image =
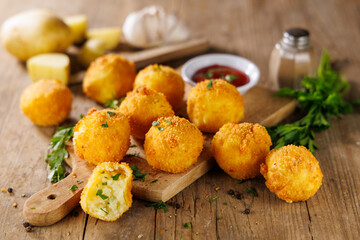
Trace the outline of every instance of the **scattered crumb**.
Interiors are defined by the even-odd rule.
[[[176,212],[174,215],[175,216],[177,216]]]
[[[15,209],[17,207],[17,203],[13,203],[12,205]]]
[[[172,215],[169,215],[169,218],[172,218]]]
[[[219,187],[217,187],[216,186],[215,191],[217,191],[221,188]]]
[[[200,233],[198,232],[194,233],[197,235]]]
[[[160,235],[163,235],[164,233],[161,229],[160,231]]]
[[[1,192],[6,192],[7,190],[5,188],[1,188]]]
[[[52,185],[55,187],[58,185],[55,183]]]
[[[77,177],[75,172],[72,172],[73,177],[76,178]]]
[[[70,232],[69,232],[65,235],[70,236]]]
[[[143,234],[139,234],[137,238],[139,239],[143,237]]]
[[[21,197],[26,197],[26,195],[24,194],[22,194]]]

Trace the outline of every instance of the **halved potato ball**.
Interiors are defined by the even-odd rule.
[[[174,111],[173,111],[171,106],[168,102],[163,94],[151,89],[144,87],[139,87],[133,91],[128,93],[126,97],[122,102],[118,110],[126,116],[128,117],[131,129],[131,135],[137,138],[144,139],[146,134],[152,125],[152,122],[156,120],[161,117],[165,117],[174,115]]]
[[[95,168],[84,189],[82,192],[81,197],[80,204],[85,213],[86,213],[93,217],[106,221],[114,221],[130,208],[132,204],[132,196],[131,192],[132,184],[132,171],[127,163],[121,163],[105,162],[100,164]]]
[[[88,115],[84,117],[78,122],[74,128],[74,134],[73,141],[75,153],[82,159],[87,160],[88,162],[96,165],[103,162],[119,162],[125,156],[130,144],[130,126],[127,117],[118,111],[109,109],[100,110],[92,109],[88,111]]]
[[[264,162],[272,144],[270,136],[264,127],[258,124],[244,123],[239,124],[233,123],[227,123],[221,127],[219,131],[214,136],[211,144],[212,152],[219,166],[228,174],[232,177],[238,179],[246,179],[254,177],[260,173],[260,164]]]
[[[204,141],[202,133],[197,129],[195,125],[191,123],[187,120],[176,116],[170,117],[163,117],[154,122],[153,125],[148,132],[145,137],[144,149],[147,162],[154,168],[157,169],[172,173],[177,173],[186,171],[190,166],[196,162],[202,150]]]
[[[83,81],[83,90],[86,95],[91,98],[100,103],[104,103],[108,100],[117,99],[124,95],[131,90],[135,78],[136,72],[134,63],[129,61],[122,57],[115,54],[108,54],[93,61],[90,66],[87,70],[85,77]]]
[[[284,200],[289,203],[299,201],[305,201],[314,195],[321,186],[323,175],[317,160],[307,148],[300,146],[288,145],[272,151],[267,155],[265,163],[261,164],[261,172],[266,180],[265,184],[271,192],[275,193],[279,198]]]
[[[220,129],[225,123],[232,122],[238,122],[244,118],[244,114],[245,112],[243,99],[241,95],[233,85],[223,80],[217,79],[219,80],[206,80],[199,83],[190,90],[187,102],[187,111],[190,121],[194,123],[199,129],[205,132],[209,132],[214,133]]]
[[[149,88],[153,89],[164,94],[169,102],[172,106],[174,110],[178,110],[182,103],[184,95],[184,89],[185,87],[184,82],[181,76],[177,71],[170,67],[161,65],[153,64],[155,65],[150,65],[143,69],[137,74],[134,84],[134,88],[137,88],[141,86],[145,86]]]
[[[20,102],[20,106],[23,112],[34,124],[42,126],[46,126],[57,125],[64,121],[69,115],[71,110],[72,102],[73,97],[71,91],[63,84],[58,80],[41,80],[32,84],[26,88],[22,94]]]

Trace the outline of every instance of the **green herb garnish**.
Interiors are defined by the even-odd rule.
[[[152,124],[152,126],[158,126],[156,125],[161,124],[157,121],[153,121]]]
[[[234,75],[230,74],[229,74],[225,76],[225,80],[229,82],[233,82],[233,81],[238,79],[238,77]]]
[[[164,120],[164,122],[169,123],[171,125],[172,125],[172,121]]]
[[[244,182],[244,180],[237,180],[237,184],[240,184]]]
[[[216,196],[214,198],[210,199],[210,203],[211,203],[220,197]]]
[[[220,220],[222,219],[222,217],[218,217],[215,219]]]
[[[185,229],[186,228],[192,229],[192,225],[191,222],[186,222],[184,225]]]
[[[103,190],[102,189],[98,189],[97,194],[96,192],[96,196],[99,196],[104,200],[108,198],[110,198],[106,195],[102,194],[103,192]]]
[[[222,204],[226,206],[228,204],[226,202],[222,202],[224,203]]]
[[[30,209],[37,209],[35,207],[31,207]]]
[[[167,212],[168,210],[165,203],[162,201],[158,201],[158,202],[146,204],[145,206],[148,207],[153,207],[157,210],[162,209],[165,211],[163,212]]]
[[[137,166],[138,165],[133,165],[129,167],[133,170],[133,176],[135,177],[134,181],[141,180],[141,181],[145,181],[145,176],[149,174],[148,172],[141,173]]]
[[[162,127],[158,127],[159,132],[160,131],[164,131],[164,128]]]
[[[81,120],[84,116],[81,112],[80,117]]]
[[[246,189],[246,192],[250,195],[254,197],[258,197],[258,194],[255,188],[251,187],[250,187]]]
[[[214,74],[213,72],[206,72],[207,73],[203,74],[203,77],[206,78],[212,78]]]
[[[119,178],[121,174],[119,173],[118,173],[115,175],[110,177],[115,181],[117,181]]]
[[[116,114],[116,113],[109,111],[107,111],[107,114],[109,117],[117,115]]]
[[[72,185],[70,189],[71,191],[75,191],[78,187],[76,185]]]
[[[107,121],[105,124],[101,124],[101,127],[108,128],[109,127],[107,123]]]
[[[123,97],[119,99],[114,99],[105,101],[105,107],[108,107],[112,109],[117,109],[122,101],[126,98],[124,97]]]
[[[82,182],[84,181],[80,180],[75,181],[79,184],[84,183]]]
[[[131,144],[129,147],[132,148],[137,146],[135,144]]]
[[[108,212],[102,208],[99,209],[101,210],[107,214],[108,214]]]
[[[152,183],[154,183],[158,181],[158,179],[156,179],[151,182]]]
[[[103,184],[104,186],[107,185],[107,182],[102,182],[102,186]]]
[[[62,165],[64,159],[70,157],[66,149],[66,142],[73,137],[73,130],[74,126],[69,126],[67,127],[59,127],[51,139],[49,147],[50,153],[46,155],[45,160],[47,161],[51,171],[48,177],[51,181],[53,183],[57,182],[65,178],[65,173],[64,169]]]
[[[127,154],[127,156],[133,156],[138,157],[140,153],[139,152],[135,152],[131,154]]]
[[[301,83],[304,89],[296,90],[289,88],[282,88],[277,92],[276,96],[288,97],[296,99],[299,105],[306,113],[304,117],[297,121],[289,124],[274,126],[267,128],[272,140],[274,148],[277,149],[288,144],[301,145],[306,147],[312,152],[319,147],[314,144],[315,132],[320,132],[328,129],[331,125],[329,120],[333,115],[340,119],[342,114],[353,113],[353,105],[356,101],[351,103],[343,99],[343,95],[347,92],[350,87],[349,83],[345,80],[341,74],[331,68],[330,57],[325,49],[322,55],[320,64],[315,77],[305,76]]]
[[[212,87],[213,85],[213,79],[211,79],[206,87],[209,91]]]

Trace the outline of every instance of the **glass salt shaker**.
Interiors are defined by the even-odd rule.
[[[271,54],[269,66],[269,70],[270,80],[275,88],[281,88],[288,87],[296,89],[301,89],[301,81],[304,76],[308,75],[312,76],[315,72],[314,52],[310,42],[310,35],[309,31],[299,28],[291,28],[283,33],[283,37],[281,41],[276,44]]]

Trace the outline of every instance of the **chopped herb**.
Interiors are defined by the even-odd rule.
[[[162,127],[158,127],[159,132],[160,131],[164,131],[164,128]]]
[[[164,120],[164,122],[169,123],[171,125],[172,125],[172,121]]]
[[[115,181],[117,181],[119,178],[121,174],[119,173],[118,173],[115,175],[110,177]]]
[[[186,228],[192,229],[192,225],[191,222],[186,222],[184,225],[185,229]]]
[[[244,182],[244,180],[237,180],[237,184],[240,184]]]
[[[104,186],[107,185],[107,182],[102,182],[102,186],[103,184]]]
[[[160,72],[161,68],[160,65],[158,65],[154,67],[153,70],[154,71],[155,71],[159,70]]]
[[[209,91],[212,87],[213,85],[213,79],[211,79],[206,87]]]
[[[30,209],[37,209],[35,207],[31,207]]]
[[[99,209],[101,210],[107,214],[108,214],[108,212],[102,208]]]
[[[158,202],[146,204],[145,206],[148,207],[153,207],[157,210],[163,209],[165,213],[166,212],[168,211],[168,210],[165,203],[162,201],[158,201]]]
[[[105,172],[106,171],[102,171],[101,174],[104,174]]]
[[[84,116],[81,112],[80,117],[81,120]]]
[[[203,74],[203,77],[206,78],[212,78],[214,74],[213,72],[206,72],[207,73]]]
[[[184,240],[181,236],[180,240]]]
[[[78,187],[76,185],[72,185],[70,189],[71,191],[75,191]]]
[[[214,198],[210,199],[210,203],[211,203],[220,197],[216,196]]]
[[[154,183],[158,181],[158,179],[156,179],[151,182],[152,183]]]
[[[254,197],[258,197],[258,194],[255,188],[251,187],[250,187],[246,189],[246,192],[250,195]]]
[[[101,127],[108,128],[109,127],[107,123],[107,121],[105,124],[101,124]]]
[[[107,111],[107,114],[109,117],[117,115],[116,114],[116,113],[109,111]]]
[[[51,139],[49,147],[50,153],[46,155],[45,160],[47,161],[51,171],[48,177],[51,181],[53,183],[57,182],[65,178],[65,173],[64,169],[62,165],[64,159],[69,157],[69,154],[66,149],[66,145],[67,141],[73,137],[73,126],[69,126],[67,127],[59,127]]]
[[[106,101],[105,102],[105,106],[110,108],[113,109],[117,109],[122,101],[126,98],[124,97],[123,97],[119,99],[114,99]]]
[[[153,121],[152,124],[152,126],[158,126],[156,125],[161,124],[157,121]]]
[[[238,77],[234,75],[230,74],[225,76],[225,80],[229,82],[233,82],[233,81],[238,79]]]
[[[222,217],[218,217],[215,219],[220,220],[222,219]]]
[[[131,144],[129,147],[132,148],[137,146],[135,144]]]
[[[127,156],[133,156],[138,157],[140,153],[139,152],[135,152],[131,154],[127,154]]]
[[[137,166],[138,165],[133,165],[129,167],[133,170],[133,176],[135,177],[134,181],[138,180],[145,181],[145,176],[149,174],[148,172],[141,173]]]
[[[83,183],[83,181],[81,180],[77,180],[78,185],[79,184]]]
[[[101,189],[99,189],[96,194],[96,196],[99,196],[104,200],[108,198],[110,198],[106,195],[102,194],[103,192],[103,190]]]
[[[227,204],[227,202],[222,202],[224,203],[222,204],[226,206]]]

